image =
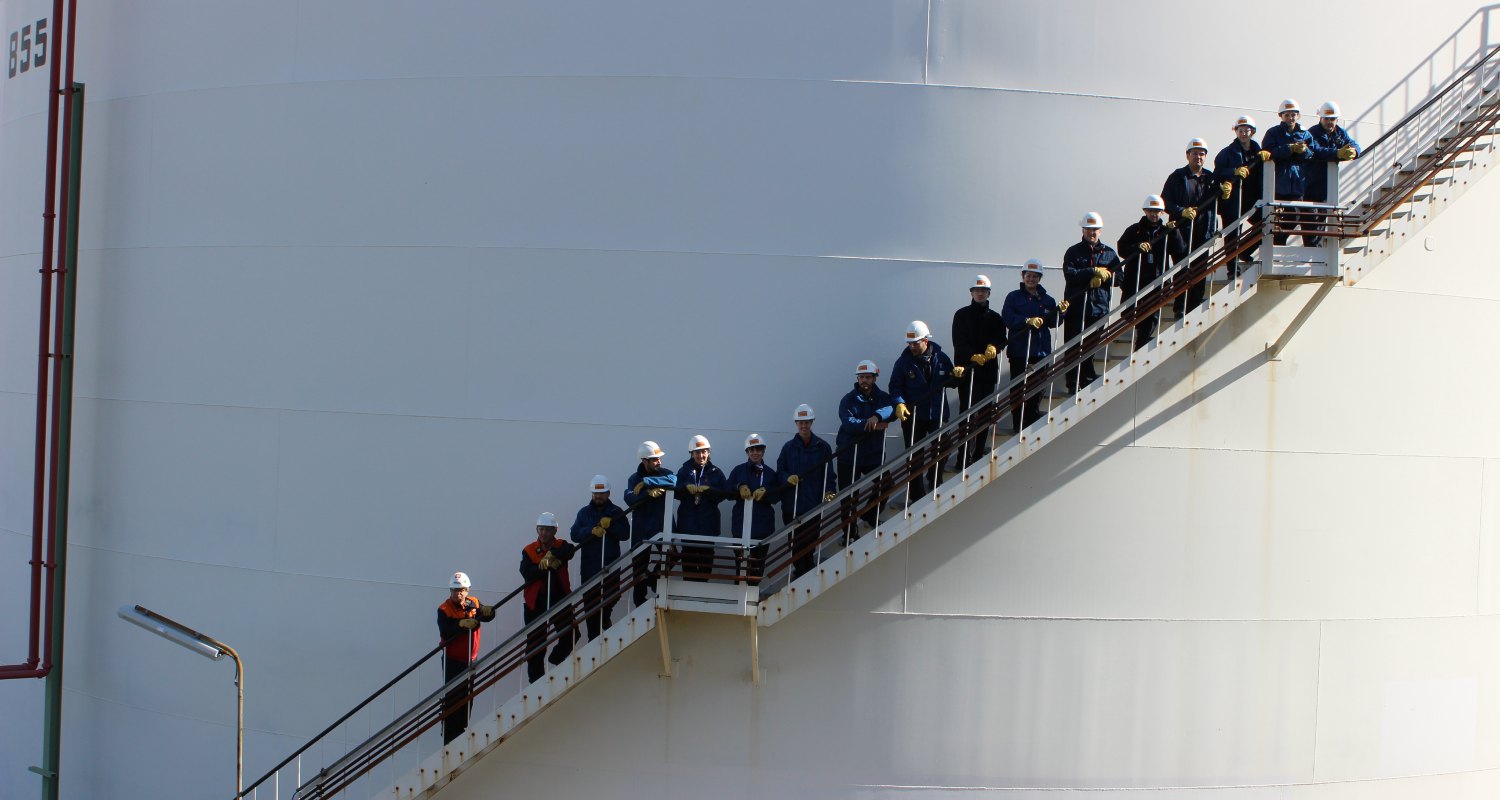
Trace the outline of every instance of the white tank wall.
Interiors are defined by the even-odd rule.
[[[233,715],[228,668],[198,662],[114,619],[118,604],[139,602],[223,637],[247,656],[248,771],[259,773],[430,644],[439,576],[464,567],[489,599],[515,585],[514,558],[541,508],[569,513],[585,499],[575,488],[600,469],[622,481],[638,440],[657,437],[675,464],[690,433],[709,433],[727,467],[749,430],[785,437],[789,409],[808,400],[830,417],[857,358],[892,361],[906,320],[926,318],[946,344],[948,320],[977,268],[1008,289],[1016,275],[988,264],[1060,259],[1082,210],[1104,211],[1111,241],[1172,168],[1188,135],[1227,142],[1229,119],[1294,93],[1309,105],[1333,95],[1352,113],[1369,105],[1474,10],[1466,4],[1371,5],[1341,24],[1315,67],[1284,36],[1286,9],[1230,20],[1231,11],[1179,3],[776,2],[737,7],[689,2],[462,4],[436,12],[364,3],[84,3],[77,75],[88,83],[64,782],[67,796],[159,796],[167,786],[227,786]],[[1165,588],[1216,564],[1176,525],[1146,522],[1158,506],[1111,498],[1154,547],[1127,551],[1143,574],[1120,577],[1091,548],[1066,559],[1035,544],[1014,554],[1015,581],[974,583],[956,557],[921,566],[903,596],[924,613],[1031,615],[1297,621],[1208,631],[1200,642],[1236,641],[1248,629],[1279,631],[1266,652],[1294,653],[1326,617],[1446,616],[1463,603],[1461,584],[1347,574],[1329,564],[1354,538],[1317,545],[1289,532],[1322,497],[1307,491],[1264,512],[1280,538],[1245,555],[1301,587],[1246,600],[1260,585],[1234,569],[1176,592]],[[1354,377],[1346,353],[1304,370],[1250,371],[1209,398],[1245,423],[1217,423],[1166,386],[1139,395],[1150,417],[1131,429],[1124,405],[1091,424],[1100,450],[1065,445],[1056,469],[1194,474],[1215,491],[1242,475],[1319,475],[1331,457],[1394,494],[1404,470],[1437,492],[1491,492],[1490,483],[1395,410],[1440,402],[1413,396],[1379,414],[1336,421],[1313,392],[1344,391]],[[22,608],[30,500],[38,230],[45,77],[34,73],[0,84],[0,555],[3,608]],[[0,683],[0,712],[16,724],[0,738],[0,796],[32,791],[40,686]],[[1112,771],[1106,747],[1089,773],[1046,749],[1037,781],[1088,775],[1189,782],[1217,765],[1212,753]],[[967,627],[977,654],[1004,654],[1017,630],[1060,641],[1050,666],[1098,644],[1071,623]],[[1174,65],[1221,58],[1219,32],[1231,25],[1280,57],[1187,72]],[[1438,548],[1390,543],[1429,576],[1473,556],[1457,540]],[[1258,674],[1264,696],[1306,716],[1307,675]],[[1299,740],[1248,761],[1258,773],[1290,774],[1308,757]],[[1455,419],[1438,423],[1464,459],[1493,458],[1496,451]],[[7,31],[48,12],[45,0],[0,0]],[[979,530],[970,544],[985,560],[1025,539]],[[1000,500],[1054,474],[1033,465],[983,504]],[[1439,504],[1412,522],[1473,524],[1461,509]],[[0,655],[20,647],[22,619],[0,621]],[[1092,603],[1069,583],[1077,570],[1101,586]],[[1274,429],[1252,413],[1278,387]],[[1237,510],[1226,543],[1259,531]],[[1188,671],[1203,676],[1224,659],[1217,645]],[[1142,43],[1200,35],[1178,51]],[[1332,300],[1302,336],[1333,323]],[[856,629],[876,606],[854,604]]]

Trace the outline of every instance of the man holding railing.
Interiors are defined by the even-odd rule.
[[[998,354],[1007,344],[1004,322],[990,303],[992,287],[987,275],[977,275],[969,287],[971,302],[955,312],[952,324],[952,340],[955,364],[966,367],[967,372],[958,388],[960,413],[967,411],[974,402],[983,400],[993,393],[998,383],[1000,371]],[[989,451],[989,436],[980,435],[968,446],[968,465],[977,462]]]
[[[860,477],[879,469],[884,462],[886,430],[895,413],[895,405],[890,396],[875,385],[880,371],[874,361],[866,359],[856,365],[854,388],[841,399],[839,410],[840,426],[836,441],[838,452],[838,486],[849,487]],[[873,529],[877,523],[877,509],[873,507],[861,518]],[[858,526],[851,520],[849,527],[849,538],[859,538]],[[855,502],[856,498],[850,497],[849,503]]]
[[[1305,197],[1307,174],[1313,158],[1313,140],[1311,134],[1299,125],[1300,105],[1295,99],[1288,98],[1280,102],[1278,114],[1281,122],[1266,133],[1262,142],[1262,160],[1275,160],[1275,200],[1300,201]],[[1290,233],[1274,233],[1273,240],[1275,245],[1285,245],[1289,239]]]
[[[748,505],[750,514],[749,529],[751,537],[757,541],[769,537],[774,531],[775,521],[774,504],[779,498],[783,483],[781,476],[764,462],[767,446],[765,439],[758,434],[752,432],[745,441],[746,462],[734,467],[728,477],[728,484],[738,497],[732,508],[732,530],[735,537],[743,534]],[[756,580],[763,572],[766,547],[757,544],[750,552],[746,575]]]
[[[720,468],[711,461],[711,444],[708,438],[700,434],[692,437],[689,443],[689,458],[679,469],[676,475],[677,514],[673,528],[676,533],[705,536],[718,536],[722,534],[719,504],[729,496],[727,478]],[[688,573],[685,580],[704,581],[713,571],[714,547],[700,545],[683,545],[681,549],[683,570]]]
[[[1122,304],[1163,274],[1169,258],[1180,259],[1187,254],[1184,238],[1176,224],[1165,219],[1165,203],[1159,195],[1148,195],[1143,201],[1141,219],[1126,228],[1118,242],[1118,251],[1126,258],[1122,278]],[[1133,349],[1138,350],[1155,337],[1160,313],[1155,312],[1139,321],[1135,328]]]
[[[1308,169],[1304,197],[1309,202],[1328,203],[1327,164],[1353,160],[1361,154],[1360,146],[1338,122],[1340,111],[1336,103],[1328,100],[1319,109],[1319,123],[1308,131],[1312,141],[1311,148],[1313,164]],[[1317,212],[1309,214],[1309,224],[1316,229],[1321,227],[1327,219],[1327,214]],[[1304,236],[1306,244],[1311,247],[1321,246],[1321,236]]]
[[[965,367],[954,365],[940,346],[932,341],[928,326],[921,320],[910,322],[905,334],[906,348],[896,360],[887,388],[895,404],[896,417],[901,421],[905,446],[909,447],[939,429],[950,417],[945,387],[955,386],[965,373]],[[930,469],[914,472],[910,477],[908,502],[914,502],[942,483],[944,475],[944,459],[938,457]]]
[[[816,415],[811,405],[801,404],[794,411],[793,420],[797,433],[782,446],[776,462],[776,470],[788,487],[782,493],[782,522],[789,525],[794,518],[807,513],[833,498],[838,486],[833,463],[833,452],[830,445],[811,431]],[[816,562],[814,547],[819,526],[816,517],[801,525],[791,536],[792,553],[803,553],[793,561],[792,580],[812,570]]]
[[[1029,259],[1022,268],[1020,288],[1009,293],[1004,302],[1001,313],[1008,330],[1008,343],[1007,352],[1012,380],[1024,374],[1028,366],[1046,359],[1052,352],[1051,330],[1057,326],[1060,312],[1066,312],[1070,305],[1066,300],[1060,306],[1041,285],[1042,265],[1039,259]],[[1012,425],[1017,432],[1042,416],[1040,408],[1040,387],[1023,383],[1023,402],[1012,409]]]
[[[1262,181],[1263,162],[1259,155],[1261,147],[1253,137],[1257,130],[1255,120],[1247,115],[1240,115],[1232,128],[1236,138],[1217,154],[1214,161],[1214,177],[1219,183],[1218,214],[1226,225],[1253,209],[1263,196]],[[1249,263],[1254,261],[1254,248],[1240,254],[1238,261]],[[1252,229],[1259,225],[1261,213],[1257,212],[1248,220]],[[1232,236],[1240,233],[1239,229],[1227,232]]]
[[[666,501],[666,495],[676,487],[675,473],[661,465],[665,453],[656,442],[648,440],[638,446],[639,466],[627,480],[624,498],[627,507],[633,507],[632,549],[664,530]],[[650,569],[651,553],[644,549],[634,558],[632,566],[635,584],[633,595],[634,605],[639,606],[645,602],[649,585],[647,578]]]
[[[1063,259],[1065,282],[1064,298],[1069,303],[1064,318],[1064,340],[1070,340],[1091,323],[1107,315],[1117,273],[1124,265],[1115,250],[1101,241],[1102,215],[1092,211],[1085,214],[1081,221],[1081,240],[1067,249]],[[1098,379],[1091,354],[1074,370],[1070,370],[1065,380],[1069,393],[1086,386]],[[1013,337],[1015,329],[1007,319],[1007,325]],[[1023,282],[1028,271],[1023,270]]]
[[[526,644],[529,680],[535,683],[545,672],[543,660],[549,628],[559,637],[547,661],[554,665],[562,663],[572,651],[574,637],[572,608],[561,600],[571,591],[567,562],[575,553],[575,546],[556,537],[558,528],[555,515],[546,511],[538,516],[536,525],[537,539],[523,548],[520,564],[520,571],[525,581],[523,619],[527,625],[552,613],[550,618],[528,634]],[[556,604],[558,611],[551,611]]]
[[[605,475],[595,475],[590,483],[591,501],[578,511],[570,532],[570,539],[580,547],[580,580],[585,583],[609,567],[620,558],[621,542],[628,542],[630,538],[630,521],[623,509],[613,503],[610,498],[611,487]],[[587,636],[590,641],[610,626],[612,610],[616,602],[613,598],[619,587],[618,572],[610,571],[596,586],[585,593],[584,603],[585,609],[593,609],[586,617]]]
[[[480,623],[494,619],[494,606],[483,605],[468,594],[472,583],[465,572],[454,572],[448,583],[450,597],[438,607],[437,619],[441,640],[444,644],[443,653],[444,683],[449,683],[464,673],[478,656],[481,639]],[[471,681],[466,681],[448,692],[444,697],[443,740],[445,745],[459,737],[467,727],[470,705]]]
[[[1190,252],[1209,240],[1218,229],[1216,207],[1219,194],[1218,184],[1212,172],[1204,168],[1207,152],[1207,142],[1201,138],[1195,137],[1189,140],[1186,150],[1186,165],[1173,171],[1165,181],[1161,194],[1168,212],[1179,228],[1186,232],[1186,246]],[[1174,310],[1179,316],[1202,303],[1206,295],[1206,278],[1191,285],[1185,294],[1174,299]]]

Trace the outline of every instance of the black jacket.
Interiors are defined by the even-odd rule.
[[[952,339],[954,364],[970,369],[982,369],[996,371],[1000,368],[997,360],[977,368],[970,360],[973,355],[983,353],[987,345],[993,345],[998,352],[1004,351],[1007,343],[1005,327],[1000,314],[988,303],[972,303],[955,311],[952,324]]]
[[[1119,282],[1124,296],[1128,298],[1165,272],[1167,255],[1175,261],[1187,256],[1186,242],[1180,227],[1168,228],[1164,220],[1154,221],[1144,215],[1141,219],[1126,228],[1117,244],[1119,253],[1125,255],[1125,266],[1122,278]],[[1139,246],[1143,242],[1149,243],[1152,250],[1148,253],[1142,253]]]

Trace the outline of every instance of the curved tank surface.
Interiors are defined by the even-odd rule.
[[[976,271],[1009,291],[1027,257],[1058,265],[1084,211],[1101,211],[1111,243],[1199,135],[1217,150],[1242,112],[1270,125],[1281,97],[1339,101],[1366,143],[1393,124],[1379,102],[1477,12],[1473,3],[1208,4],[962,0],[381,2],[284,0],[250,3],[79,0],[76,77],[87,84],[61,782],[64,797],[231,796],[235,726],[232,674],[120,622],[114,610],[138,602],[233,644],[246,661],[246,778],[258,776],[436,642],[432,614],[454,569],[491,601],[518,585],[517,557],[540,510],[571,518],[596,472],[623,484],[643,438],[661,442],[675,467],[694,433],[710,436],[726,470],[751,430],[783,442],[798,403],[812,403],[827,434],[858,359],[892,363],[909,320],[927,320],[941,343]],[[682,626],[678,676],[661,680],[659,653],[638,646],[443,790],[455,798],[492,796],[497,786],[564,796],[936,797],[965,792],[1038,799],[1065,788],[1124,798],[1492,797],[1500,785],[1500,631],[1496,627],[1500,426],[1488,409],[1500,385],[1487,363],[1500,289],[1487,239],[1500,185],[1479,185],[1359,286],[1334,290],[1278,361],[1265,354],[1314,289],[1266,290],[1219,331],[918,538],[761,635],[763,685],[748,682],[744,641],[705,621]],[[24,654],[47,75],[20,71],[0,83],[0,556],[0,662]],[[35,792],[42,710],[40,682],[0,681],[0,798]],[[49,15],[49,1],[0,0],[6,34]]]

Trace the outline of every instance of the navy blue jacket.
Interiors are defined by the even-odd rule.
[[[1153,221],[1144,215],[1141,219],[1126,228],[1118,242],[1119,251],[1127,255],[1121,282],[1122,293],[1129,297],[1164,273],[1168,254],[1173,259],[1180,260],[1188,253],[1181,227],[1169,228],[1162,222]],[[1139,248],[1140,242],[1148,242],[1151,246],[1150,253],[1142,253]]]
[[[621,554],[620,543],[630,539],[630,524],[629,519],[622,508],[611,501],[602,506],[596,506],[592,502],[580,509],[570,530],[570,539],[579,546],[581,579],[587,580],[599,572],[602,567],[615,561]],[[606,515],[613,521],[602,538],[593,536],[591,531]],[[603,557],[601,562],[601,548]]]
[[[758,475],[754,472],[753,466],[747,461],[733,469],[728,479],[728,485],[731,492],[735,492],[730,536],[739,537],[742,532],[744,505],[749,502],[754,504],[751,522],[751,533],[753,539],[764,539],[775,530],[774,506],[784,481],[768,464],[763,464]],[[753,490],[764,487],[767,491],[761,501],[746,501],[739,498],[738,491],[742,484]]]
[[[832,459],[833,451],[831,446],[815,433],[806,444],[799,435],[794,435],[782,448],[777,458],[775,466],[777,473],[784,480],[793,475],[799,476],[799,485],[785,488],[782,497],[782,519],[784,523],[821,505],[824,493],[837,491],[837,480]]]
[[[862,395],[856,382],[854,389],[841,399],[839,409],[840,427],[835,444],[841,452],[840,459],[859,467],[876,467],[883,462],[884,452],[883,441],[885,430],[867,431],[863,427],[870,416],[877,416],[883,421],[888,422],[894,417],[894,400],[877,386],[872,386],[869,397]]]
[[[700,470],[689,458],[677,472],[676,497],[679,501],[674,529],[676,533],[721,536],[721,520],[719,504],[728,497],[728,485],[724,472],[710,460]],[[689,485],[707,486],[708,490],[695,495],[686,490]]]
[[[1298,124],[1289,129],[1284,123],[1280,123],[1264,134],[1262,148],[1271,152],[1275,165],[1275,192],[1278,199],[1302,199],[1305,193],[1307,173],[1312,164],[1314,142],[1310,133]],[[1293,154],[1290,148],[1297,141],[1307,145],[1308,149],[1301,155]]]
[[[928,357],[913,356],[909,348],[903,350],[895,361],[888,384],[888,391],[895,403],[906,403],[914,418],[923,420],[946,421],[949,416],[947,393],[945,387],[957,385],[957,379],[952,377],[953,364],[947,355],[936,342],[928,340]]]
[[[1064,299],[1070,302],[1069,315],[1086,314],[1086,319],[1090,321],[1101,317],[1108,313],[1111,298],[1110,294],[1115,282],[1115,275],[1123,265],[1115,251],[1102,241],[1093,245],[1081,240],[1066,251],[1063,260],[1063,268],[1065,279]],[[1111,270],[1111,277],[1096,288],[1090,288],[1091,281],[1096,275],[1094,271],[1098,266]],[[1005,319],[1007,329],[1013,337],[1015,328]],[[1025,350],[1024,343],[1020,349]]]
[[[1205,168],[1198,176],[1193,176],[1188,166],[1184,165],[1171,173],[1164,183],[1161,194],[1168,213],[1191,239],[1187,245],[1195,247],[1208,239],[1217,228],[1217,212],[1218,183],[1211,169]],[[1198,208],[1198,217],[1192,221],[1181,218],[1183,209],[1190,206]]]
[[[1007,356],[1012,359],[1038,359],[1050,355],[1052,349],[1050,329],[1058,325],[1058,305],[1042,286],[1038,286],[1036,296],[1029,295],[1024,285],[1006,295],[1001,314],[1008,330]],[[1026,325],[1026,319],[1038,316],[1044,320],[1043,328],[1034,330]],[[1030,344],[1030,354],[1026,353],[1028,340]]]
[[[1336,125],[1332,131],[1325,131],[1322,125],[1318,124],[1308,130],[1314,142],[1310,145],[1314,163],[1307,165],[1304,198],[1309,201],[1322,202],[1327,201],[1327,171],[1326,162],[1338,162],[1338,149],[1351,145],[1356,151],[1356,158],[1361,151],[1358,143],[1352,139],[1344,128]]]
[[[1216,182],[1228,181],[1232,187],[1230,198],[1218,200],[1218,213],[1226,224],[1252,208],[1262,198],[1263,164],[1259,157],[1260,145],[1252,139],[1248,150],[1242,148],[1237,138],[1215,156],[1213,172]],[[1243,165],[1251,172],[1248,178],[1241,180],[1234,175],[1234,170]]]
[[[639,501],[645,501],[633,511],[632,546],[647,540],[664,530],[666,498],[652,499],[647,498],[646,493],[652,488],[663,488],[670,492],[675,487],[676,481],[675,475],[664,467],[658,467],[653,473],[645,473],[643,464],[627,479],[624,499],[627,506],[633,506]],[[635,486],[643,481],[646,485],[641,494],[637,495],[634,490]]]

